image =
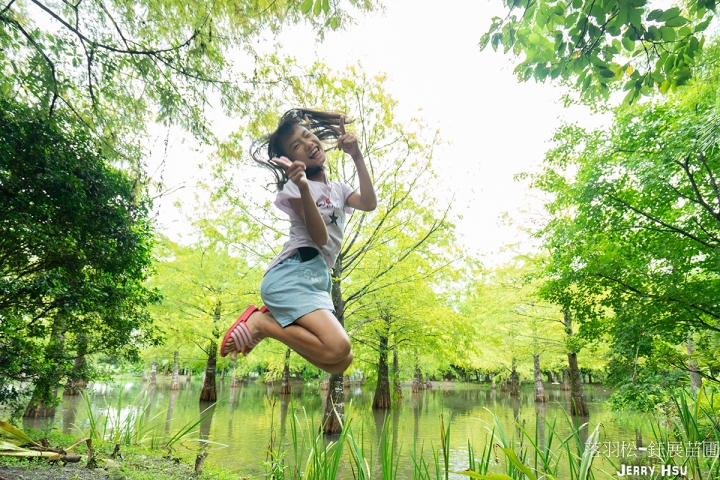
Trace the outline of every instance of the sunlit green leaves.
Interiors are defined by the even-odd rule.
[[[621,89],[628,91],[624,100],[629,103],[656,90],[667,92],[687,83],[696,67],[696,53],[701,50],[704,42],[703,33],[714,17],[715,3],[711,2],[700,7],[693,2],[689,8],[677,6],[650,10],[644,2],[634,2],[575,0],[570,4],[554,0],[542,0],[525,5],[509,4],[510,14],[503,18],[495,17],[486,33],[481,37],[480,48],[484,49],[489,45],[496,51],[502,45],[505,52],[511,51],[521,59],[514,72],[522,82],[532,78],[538,81],[558,79],[572,83],[586,102],[607,98],[612,90]]]
[[[551,256],[547,271],[549,278],[541,290],[545,298],[570,308],[583,323],[581,334],[593,340],[607,335],[612,338],[611,381],[623,381],[642,357],[645,369],[638,379],[639,384],[667,377],[667,357],[658,353],[666,342],[675,348],[683,348],[687,337],[696,331],[704,335],[719,329],[720,313],[716,299],[720,292],[720,264],[717,253],[720,246],[717,176],[720,166],[718,135],[718,50],[715,44],[701,57],[699,75],[693,80],[685,73],[688,87],[663,99],[616,110],[612,128],[590,133],[576,126],[565,126],[555,136],[557,147],[548,153],[542,174],[535,177],[535,185],[555,197],[547,206],[551,218],[540,234]],[[637,385],[622,385],[628,388],[643,390]]]

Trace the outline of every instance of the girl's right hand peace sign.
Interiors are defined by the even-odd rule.
[[[355,135],[351,133],[347,133],[345,129],[345,123],[344,125],[345,118],[343,115],[340,119],[340,123],[339,127],[340,131],[337,148],[342,151],[351,155],[354,159],[359,152],[359,148],[357,139]]]
[[[297,161],[291,162],[286,156],[282,156],[271,159],[272,162],[280,166],[286,170],[289,179],[299,187],[308,186],[305,172],[306,166],[303,162]]]

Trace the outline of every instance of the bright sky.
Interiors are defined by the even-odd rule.
[[[330,32],[322,43],[317,43],[313,31],[303,26],[288,28],[276,39],[267,39],[268,52],[275,41],[283,45],[282,53],[295,57],[303,64],[309,64],[319,58],[334,69],[340,69],[359,60],[368,74],[385,73],[388,77],[387,90],[397,99],[400,120],[420,115],[429,125],[440,129],[442,138],[451,143],[436,153],[435,169],[441,178],[445,189],[456,194],[455,213],[464,216],[458,223],[458,230],[470,251],[482,256],[488,265],[507,259],[507,255],[497,255],[504,245],[525,240],[516,227],[502,225],[501,218],[507,211],[513,219],[526,223],[530,217],[520,212],[527,209],[540,210],[539,202],[529,197],[525,185],[513,180],[513,175],[536,168],[547,149],[554,129],[562,123],[578,121],[585,126],[598,126],[605,120],[578,107],[567,111],[559,101],[562,92],[559,87],[531,82],[520,84],[512,74],[513,57],[490,50],[479,52],[478,41],[494,15],[502,14],[501,0],[440,2],[425,0],[387,0],[385,11],[359,17],[356,24],[341,32]],[[171,222],[177,218],[170,205],[174,197],[160,201],[159,223],[173,232],[181,228]],[[193,183],[194,167],[166,170],[164,175],[168,185],[184,182]],[[170,157],[179,156],[189,163],[193,162],[186,146],[178,142],[171,145]],[[177,198],[189,199],[187,188]]]

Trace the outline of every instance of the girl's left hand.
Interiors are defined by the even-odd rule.
[[[338,137],[338,141],[337,148],[350,155],[355,158],[360,152],[357,139],[355,135],[351,133],[347,133],[345,129],[344,120],[344,115],[340,120],[340,136]]]

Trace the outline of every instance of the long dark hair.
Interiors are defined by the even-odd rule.
[[[285,169],[270,161],[274,157],[287,156],[282,147],[282,140],[291,134],[296,125],[303,126],[319,138],[321,142],[327,145],[326,151],[335,147],[334,143],[340,135],[340,119],[346,116],[344,124],[353,123],[343,112],[335,111],[322,111],[310,109],[296,108],[286,111],[279,121],[276,130],[252,143],[250,153],[254,161],[271,171],[275,178],[275,184],[278,190],[282,190],[288,179]]]

